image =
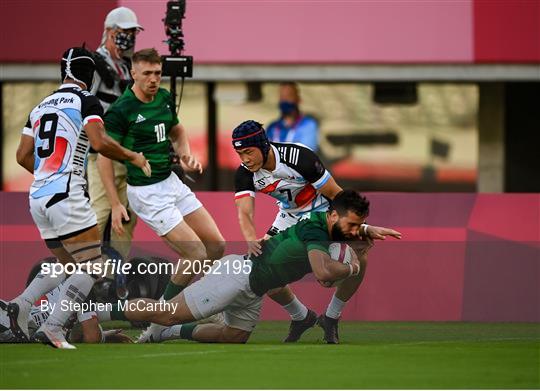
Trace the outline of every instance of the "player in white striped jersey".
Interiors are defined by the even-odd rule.
[[[242,165],[237,170],[235,180],[235,200],[242,232],[249,245],[249,253],[260,254],[261,250],[260,242],[257,238],[253,219],[254,211],[254,198],[257,191],[267,194],[276,199],[279,210],[274,222],[263,239],[267,239],[293,225],[303,218],[308,218],[311,212],[328,211],[330,201],[342,190],[314,152],[301,144],[285,143],[269,143],[263,125],[251,120],[244,122],[234,129],[232,137],[232,144],[242,161]],[[316,323],[317,315],[298,300],[289,287],[287,286],[267,293],[288,312],[292,319],[289,334],[283,342],[296,342],[304,331]],[[337,321],[346,302],[356,291],[363,279],[367,258],[359,255],[362,271],[356,280],[338,287],[324,317],[320,322],[330,326],[330,335],[334,330],[337,337]],[[382,227],[370,226],[364,223],[363,232],[366,240],[383,239],[385,235],[400,237],[399,232]],[[330,343],[334,343],[338,339],[327,336],[326,326],[325,331],[325,339]]]
[[[44,99],[32,111],[22,133],[17,153],[17,162],[34,175],[34,181],[31,187],[29,199],[31,215],[47,246],[61,263],[83,263],[101,261],[101,251],[95,216],[86,194],[84,177],[86,156],[90,145],[99,152],[113,159],[126,160],[139,167],[149,176],[151,172],[149,164],[143,155],[126,149],[106,135],[101,117],[103,111],[96,97],[85,91],[91,87],[96,64],[85,48],[70,48],[64,53],[60,62],[62,83],[59,89]],[[85,300],[97,277],[85,269],[80,273],[72,274],[69,278],[64,274],[60,276],[40,272],[22,294],[11,301],[7,307],[11,331],[20,342],[29,341],[28,318],[31,307],[37,299],[66,280],[59,294],[59,300],[71,307]],[[62,328],[71,314],[57,307],[34,335],[36,339],[58,348],[75,348],[66,341]]]

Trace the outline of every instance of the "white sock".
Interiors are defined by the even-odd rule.
[[[64,325],[68,318],[75,311],[67,310],[62,311],[62,306],[69,306],[69,308],[74,309],[74,305],[84,302],[93,286],[95,281],[93,277],[86,273],[75,273],[67,279],[64,285],[62,286],[56,306],[46,322],[47,325]]]
[[[55,288],[64,281],[66,277],[65,272],[52,278],[52,274],[45,274],[40,272],[32,281],[28,287],[24,290],[22,294],[17,297],[16,300],[28,302],[31,306],[43,295]]]
[[[347,303],[337,298],[334,293],[326,311],[326,316],[335,319],[339,319],[341,315],[342,311],[346,304]]]
[[[290,315],[292,320],[295,321],[300,321],[305,319],[307,315],[308,311],[307,307],[301,302],[298,300],[296,296],[294,298],[289,304],[282,306]]]
[[[161,331],[161,339],[162,341],[171,340],[181,339],[180,333],[182,325],[173,325]]]

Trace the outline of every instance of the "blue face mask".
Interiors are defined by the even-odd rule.
[[[279,109],[283,117],[284,116],[285,116],[293,114],[298,111],[298,106],[296,103],[285,101],[280,101],[279,104]]]

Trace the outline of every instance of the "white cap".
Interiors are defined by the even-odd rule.
[[[118,27],[122,29],[130,29],[134,28],[143,29],[141,25],[139,25],[136,14],[130,9],[126,7],[118,7],[109,12],[105,20],[104,27],[107,28],[113,28]]]

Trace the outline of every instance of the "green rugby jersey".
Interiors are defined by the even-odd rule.
[[[274,236],[263,243],[262,254],[257,257],[252,257],[252,270],[249,277],[250,287],[255,294],[261,296],[270,289],[284,286],[289,283],[296,281],[312,271],[308,256],[308,251],[317,249],[328,253],[328,247],[331,241],[326,220],[326,212],[312,212],[309,219],[303,220]]]
[[[171,98],[170,94],[167,90],[160,88],[152,102],[144,103],[137,98],[131,88],[127,88],[123,95],[116,100],[109,108],[104,118],[105,126],[107,133],[126,148],[136,152],[142,152],[151,165],[152,172],[151,177],[146,177],[141,169],[126,161],[128,184],[135,186],[151,185],[167,178],[171,172],[169,153],[170,142],[168,136],[171,128],[179,122],[175,110],[175,105]]]

